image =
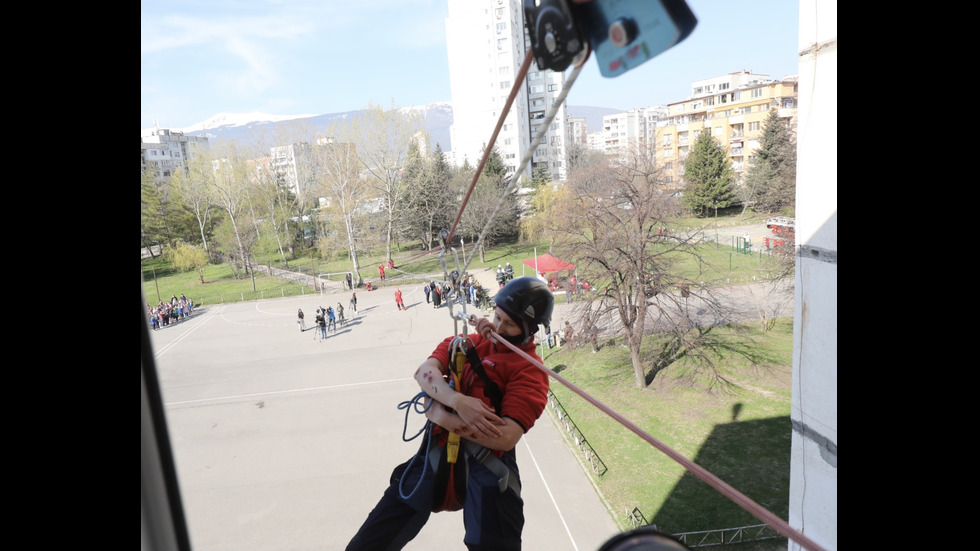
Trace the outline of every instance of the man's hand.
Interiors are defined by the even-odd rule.
[[[486,318],[477,317],[475,314],[470,316],[469,323],[476,328],[476,332],[485,338],[489,338],[491,332],[496,332],[496,327],[491,321]]]
[[[489,437],[501,437],[503,433],[499,427],[505,425],[504,420],[495,414],[493,409],[481,400],[472,396],[458,395],[455,405],[455,410],[457,414],[463,421],[468,429],[477,435],[481,435]]]

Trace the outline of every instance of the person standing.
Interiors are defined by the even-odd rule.
[[[346,283],[347,287],[349,290],[353,290],[352,283],[352,275],[349,271],[346,275]]]
[[[319,339],[320,342],[327,338],[325,312],[322,310],[318,309],[315,320],[317,324]]]
[[[349,303],[349,307],[353,310],[354,314],[357,315],[357,301],[356,292],[352,292],[352,296]]]
[[[505,281],[511,281],[514,277],[514,268],[508,261],[504,269],[505,277]]]
[[[304,318],[304,314],[301,308],[300,308],[297,315],[298,317],[297,321],[300,331],[302,332],[306,330],[305,322]]]
[[[383,264],[380,264],[378,267],[380,276],[380,280],[385,280],[385,268]]]
[[[337,320],[341,326],[346,326],[346,322],[344,314],[344,309],[340,302],[338,302],[336,312],[337,316]]]
[[[396,302],[397,310],[406,310],[405,306],[404,306],[402,293],[400,289],[399,289],[394,292]]]
[[[426,303],[429,304],[430,302],[430,294],[431,290],[428,284],[427,283],[423,285],[423,291],[425,295]]]
[[[419,533],[433,512],[463,510],[464,544],[467,549],[520,550],[524,523],[524,502],[520,495],[520,476],[514,447],[542,415],[548,401],[549,377],[526,357],[540,363],[532,338],[541,325],[548,327],[554,304],[552,293],[533,277],[513,279],[494,297],[497,305],[493,321],[472,315],[468,322],[477,329],[467,337],[479,362],[465,364],[459,377],[451,373],[453,336],[444,340],[415,371],[415,379],[423,393],[426,410],[429,449],[396,467],[390,476],[385,492],[346,547],[347,551],[402,548]],[[459,458],[451,466],[446,459],[447,443],[456,439],[459,435]],[[503,341],[521,350],[526,356],[512,351]],[[450,386],[446,379],[460,381]]]
[[[327,307],[327,330],[329,331],[336,332],[336,322],[335,313],[332,307]]]

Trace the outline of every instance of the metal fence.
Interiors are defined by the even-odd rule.
[[[563,406],[551,390],[549,390],[549,404],[555,412],[556,417],[582,453],[584,458],[595,473],[599,476],[603,475],[608,471],[607,467],[572,420]]]
[[[690,548],[740,543],[754,541],[785,538],[766,524],[760,524],[733,528],[714,530],[679,533],[671,534]]]

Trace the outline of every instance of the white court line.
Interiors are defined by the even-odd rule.
[[[159,351],[155,351],[154,356],[155,359],[159,358],[165,353],[177,345],[189,336],[195,331],[204,325],[205,323],[216,315],[224,310],[224,306],[219,306],[196,318],[187,321],[193,322],[203,317],[200,322],[195,324],[185,332],[176,338],[171,342],[161,347]]]
[[[208,398],[176,402],[168,402],[163,405],[167,406],[176,406],[209,402],[215,402],[227,400],[232,400],[262,396],[280,395],[313,391],[368,385],[408,381],[414,378],[403,378],[399,379],[394,379],[345,384],[313,387],[267,392],[238,395]]]
[[[579,551],[576,543],[555,498],[550,489],[538,463],[526,439],[522,439],[529,454],[534,464],[557,513],[568,536],[573,549]]]

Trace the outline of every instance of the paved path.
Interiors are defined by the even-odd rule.
[[[195,551],[302,550],[342,549],[384,490],[392,468],[415,452],[418,441],[402,441],[406,414],[396,406],[418,393],[411,374],[439,341],[457,330],[446,309],[428,306],[420,289],[403,289],[407,311],[396,311],[392,287],[372,292],[358,292],[359,315],[347,308],[350,293],[204,306],[192,318],[151,333],[192,544]],[[524,549],[594,550],[619,530],[575,454],[570,451],[550,414],[545,414],[516,448],[524,485],[525,512]],[[441,513],[434,516],[407,550],[462,549],[462,513]],[[350,321],[322,343],[314,340],[314,331],[298,332],[296,310],[302,308],[309,324],[317,306],[335,305],[343,303]],[[413,435],[422,426],[421,415],[410,414],[407,435]]]

